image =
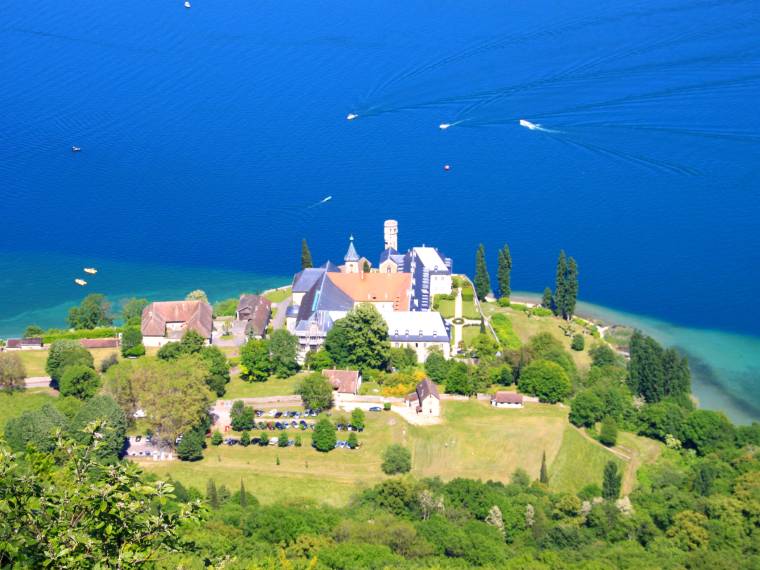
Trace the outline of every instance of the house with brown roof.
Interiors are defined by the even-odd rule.
[[[96,339],[80,339],[80,345],[86,349],[109,348],[119,348],[119,338],[98,338]]]
[[[245,294],[240,296],[236,312],[236,320],[232,327],[243,331],[247,337],[260,339],[264,337],[268,325],[271,317],[271,301],[262,296],[251,294]]]
[[[212,307],[207,302],[195,300],[189,301],[179,301],[154,302],[145,307],[142,314],[141,329],[143,337],[143,344],[147,347],[156,347],[175,341],[179,341],[187,331],[193,330],[201,335],[210,344],[212,336],[213,324]]]
[[[354,302],[354,306],[364,303],[370,303],[383,315],[394,311],[407,311],[409,307],[409,300],[412,282],[410,274],[402,273],[368,273],[360,271],[356,273],[327,273],[328,279]]]
[[[328,379],[336,392],[339,394],[344,394],[357,395],[362,381],[361,373],[359,371],[331,369],[324,369],[321,374]]]
[[[491,405],[500,408],[523,408],[523,395],[514,392],[502,391],[497,391],[491,398]]]
[[[437,387],[431,380],[426,378],[416,385],[415,391],[405,397],[405,402],[407,406],[415,409],[416,413],[431,416],[440,416],[440,396]]]
[[[36,337],[34,338],[8,339],[4,350],[39,350],[43,349],[43,339]]]

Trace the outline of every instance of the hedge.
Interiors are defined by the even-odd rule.
[[[84,339],[109,338],[115,337],[124,330],[122,327],[100,327],[102,328],[75,330],[53,329],[47,330],[43,336],[43,343],[46,345],[58,340],[67,339],[75,340]]]

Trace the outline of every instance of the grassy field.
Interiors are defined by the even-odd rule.
[[[289,297],[292,293],[292,289],[293,288],[289,287],[284,289],[279,289],[270,291],[264,294],[264,297],[274,303],[278,303],[283,301]]]
[[[480,326],[476,325],[470,325],[462,327],[462,340],[464,341],[465,345],[469,347],[477,336],[480,334]]]
[[[286,395],[293,394],[297,383],[303,377],[303,373],[286,379],[272,378],[265,382],[247,382],[242,380],[236,375],[232,377],[230,382],[226,388],[226,392],[222,399],[230,399],[254,397],[261,397],[277,395]]]
[[[455,300],[442,299],[438,301],[438,311],[443,318],[453,318],[455,310]]]
[[[26,411],[38,409],[48,403],[52,403],[56,398],[46,389],[41,388],[39,389],[32,389],[12,394],[0,392],[0,427],[4,426],[7,420],[20,416]]]
[[[552,316],[541,317],[535,316],[528,316],[525,312],[499,307],[494,303],[482,303],[484,313],[491,318],[496,314],[502,314],[508,318],[514,333],[524,345],[531,337],[543,332],[548,332],[562,343],[571,355],[580,371],[588,370],[591,362],[588,350],[593,345],[594,339],[589,335],[585,335],[586,347],[585,351],[575,351],[570,349],[571,337],[565,335],[561,327],[567,326],[567,322]],[[582,332],[581,327],[576,325],[575,329],[578,333]]]
[[[550,486],[559,490],[577,490],[589,483],[601,483],[603,465],[614,455],[599,444],[586,438],[567,422],[567,408],[532,403],[521,410],[493,409],[485,402],[444,402],[445,422],[440,425],[424,427],[411,426],[394,413],[368,413],[366,431],[360,435],[361,449],[351,451],[338,449],[323,455],[310,448],[310,432],[304,432],[302,448],[208,447],[204,460],[194,463],[141,461],[146,470],[174,478],[203,491],[209,478],[236,490],[242,479],[249,490],[267,504],[286,498],[303,497],[334,505],[345,505],[355,493],[384,479],[380,466],[382,452],[389,443],[404,443],[413,453],[412,474],[419,477],[438,476],[446,480],[458,477],[507,481],[516,468],[523,467],[534,478],[538,477],[542,453],[546,452],[551,477]],[[631,463],[637,466],[657,456],[650,451],[642,457],[635,451]],[[640,447],[640,438],[627,434],[631,440],[631,449]]]

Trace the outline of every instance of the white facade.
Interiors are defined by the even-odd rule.
[[[449,267],[436,249],[432,247],[423,246],[421,247],[414,247],[412,250],[417,262],[421,264],[429,276],[429,293],[431,300],[435,295],[442,294],[450,294],[452,290],[452,282],[451,271]]]
[[[399,311],[383,315],[388,326],[389,336],[392,347],[399,348],[409,347],[415,350],[418,362],[422,363],[426,361],[431,349],[435,347],[439,349],[445,358],[449,358],[451,353],[450,338],[444,322],[439,313],[435,312],[407,311]]]
[[[498,402],[492,398],[491,402],[491,406],[499,408],[523,408],[523,402]]]

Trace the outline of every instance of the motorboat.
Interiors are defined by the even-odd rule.
[[[536,124],[524,119],[520,119],[519,121],[519,125],[528,129],[533,130],[539,129],[540,125]]]
[[[445,130],[451,127],[452,125],[448,123],[442,123],[439,125],[439,129],[444,130]]]
[[[359,116],[358,114],[353,113],[349,113],[346,117],[346,119],[350,121],[353,120],[357,119]]]
[[[448,172],[449,171],[451,170],[451,166],[450,164],[446,164],[443,166],[443,170]]]
[[[84,267],[84,272],[90,274],[96,274],[97,272],[97,268],[87,267],[85,269]]]
[[[79,152],[81,151],[81,147],[76,146],[72,146],[71,148],[72,152]]]
[[[184,7],[188,9],[191,8],[191,3],[189,1],[185,1],[184,3]]]
[[[87,281],[78,278],[74,280],[75,283],[80,286],[85,286],[87,285]]]

